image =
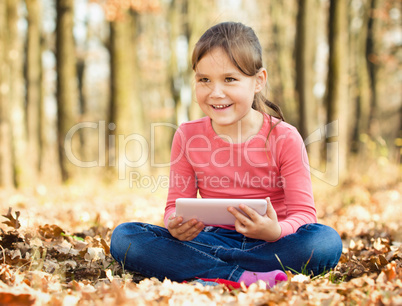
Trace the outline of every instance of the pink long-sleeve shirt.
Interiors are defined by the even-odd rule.
[[[231,143],[217,135],[212,127],[210,118],[206,117],[180,125],[173,139],[171,155],[170,184],[165,213],[165,226],[167,226],[170,215],[175,212],[175,200],[182,197],[187,198],[196,198],[198,192],[202,198],[237,198],[262,199],[269,197],[277,215],[282,230],[280,238],[293,233],[302,225],[317,222],[311,183],[307,153],[302,139],[296,128],[284,122],[280,122],[272,130],[267,141],[268,134],[271,128],[279,120],[264,114],[263,125],[258,134],[243,143]],[[234,227],[221,225],[225,228],[234,229]]]

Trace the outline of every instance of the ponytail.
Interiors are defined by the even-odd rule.
[[[270,101],[261,93],[257,93],[254,98],[253,105],[252,103],[252,108],[258,111],[268,113],[267,108],[272,110],[277,114],[272,116],[279,119],[282,121],[285,121],[285,119],[282,111],[278,105]]]

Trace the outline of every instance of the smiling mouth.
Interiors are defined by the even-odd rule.
[[[215,109],[224,109],[231,106],[233,104],[228,104],[226,105],[213,105],[211,106]]]

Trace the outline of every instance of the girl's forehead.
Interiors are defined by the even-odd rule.
[[[233,69],[238,70],[236,66],[234,65],[226,52],[223,48],[214,48],[206,53],[198,62],[196,66],[196,71],[200,68],[212,68],[211,65],[215,68],[228,69]]]

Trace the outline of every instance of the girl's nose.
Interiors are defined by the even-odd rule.
[[[221,87],[222,86],[220,86],[216,84],[217,85],[214,85],[211,89],[210,98],[224,98],[225,96],[225,95]]]

